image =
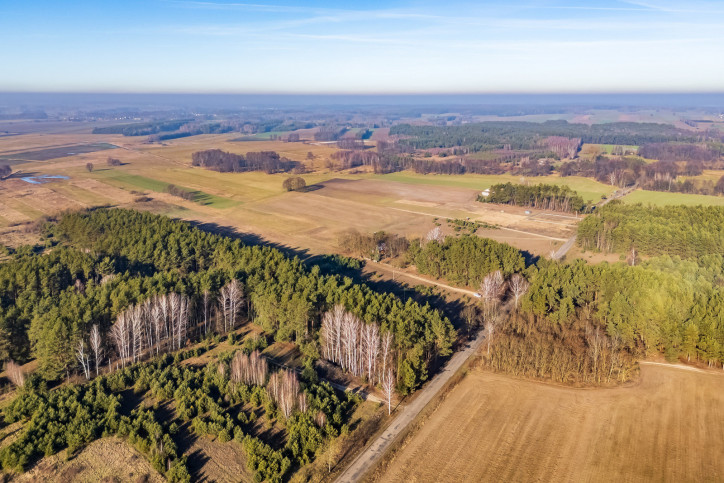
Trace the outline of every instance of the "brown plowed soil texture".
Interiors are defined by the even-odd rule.
[[[610,389],[573,389],[511,378],[507,376],[477,371],[472,372],[456,387],[433,415],[395,457],[380,481],[456,482],[465,481],[565,481],[569,482],[724,481],[724,382],[724,375],[683,370],[673,367],[642,365],[640,381],[633,386]]]

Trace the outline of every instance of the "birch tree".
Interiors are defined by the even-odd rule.
[[[89,370],[90,359],[89,361],[89,355],[86,351],[85,343],[81,338],[76,346],[76,357],[80,363],[83,369],[87,381],[90,377]]]
[[[394,379],[391,367],[384,375],[382,381],[382,388],[383,392],[388,408],[388,415],[392,414],[391,413],[391,407],[392,399],[394,395]]]
[[[436,227],[432,229],[427,233],[426,238],[427,242],[435,241],[439,243],[439,244],[443,244],[445,240],[445,237],[440,227],[436,225]]]
[[[529,287],[529,283],[527,281],[522,275],[516,273],[511,276],[510,281],[510,287],[514,297],[515,303],[516,309],[520,299],[527,291]]]
[[[97,324],[93,324],[90,334],[90,345],[94,355],[96,377],[99,373],[99,367],[103,357],[102,350],[102,341],[99,329]]]

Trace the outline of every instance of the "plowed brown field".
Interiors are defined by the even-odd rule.
[[[440,407],[395,457],[379,481],[459,482],[464,481],[617,481],[724,481],[724,375],[653,365],[642,365],[640,382],[633,386],[610,389],[572,389],[510,378],[506,376],[476,371],[468,375],[450,394]]]

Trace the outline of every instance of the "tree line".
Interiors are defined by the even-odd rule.
[[[633,250],[643,255],[667,255],[690,259],[724,251],[724,208],[712,206],[648,206],[641,204],[625,204],[614,200],[579,222],[577,242],[582,248],[607,252],[628,253]]]
[[[192,165],[202,167],[216,171],[223,172],[235,172],[262,171],[268,174],[283,172],[287,172],[297,167],[299,163],[280,156],[277,152],[273,151],[249,152],[244,155],[226,152],[216,149],[201,151],[192,153]]]
[[[248,171],[263,171],[268,174],[277,173],[284,173],[297,167],[299,163],[283,157],[279,155],[276,151],[265,151],[246,153],[245,155],[226,152],[219,149],[208,149],[204,151],[197,151],[191,155],[191,165],[222,172],[223,173],[240,173]]]
[[[163,132],[176,131],[184,125],[192,121],[191,119],[183,119],[179,120],[169,120],[127,124],[102,127],[95,127],[91,134],[121,134],[125,136],[136,136],[151,135]]]
[[[565,137],[571,139],[579,139],[583,143],[625,145],[636,145],[674,141],[691,142],[696,141],[696,136],[690,132],[665,124],[621,122],[588,125],[561,121],[547,121],[542,123],[502,121],[492,121],[452,126],[434,126],[399,124],[391,127],[390,135],[403,137],[399,142],[414,149],[467,147],[472,151],[503,149],[507,144],[513,149],[533,149],[537,147],[541,138],[554,137]]]
[[[705,180],[681,179],[685,177],[699,176],[708,165],[696,160],[683,162],[663,161],[648,163],[638,156],[617,157],[599,156],[594,160],[580,159],[563,163],[558,169],[562,177],[575,175],[594,178],[598,181],[615,186],[624,187],[636,184],[646,190],[705,194],[710,195],[724,194],[724,176],[716,182]],[[709,164],[710,169],[717,166]]]
[[[723,152],[720,143],[717,145],[713,144],[707,145],[688,143],[652,143],[642,145],[639,149],[640,156],[650,159],[655,159],[661,161],[688,161],[709,162],[718,161]]]
[[[485,202],[530,207],[540,209],[567,212],[584,212],[589,208],[578,193],[567,186],[544,184],[528,185],[508,183],[500,183],[490,187],[487,196],[483,194],[478,196],[478,201]]]

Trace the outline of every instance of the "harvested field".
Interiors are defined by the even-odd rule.
[[[0,155],[0,160],[9,162],[12,164],[27,161],[43,161],[105,150],[117,148],[114,145],[105,143],[90,143],[88,144],[82,144],[53,147],[39,150],[18,152]]]
[[[449,394],[440,407],[393,459],[379,481],[693,481],[723,481],[724,472],[724,374],[682,369],[673,366],[642,364],[640,380],[635,385],[611,389],[575,389],[550,385],[474,370]]]
[[[167,481],[151,465],[145,457],[123,440],[113,437],[95,440],[71,459],[65,461],[65,451],[42,459],[28,471],[15,477],[12,481],[19,482],[33,482],[46,481],[88,483],[96,483],[102,481],[110,481],[129,482],[146,481],[150,483],[161,483]]]

